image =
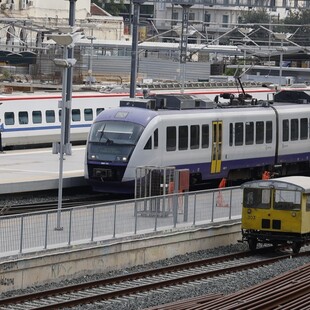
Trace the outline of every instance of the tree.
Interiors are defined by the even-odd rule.
[[[260,45],[264,45],[268,41],[269,35],[266,31],[266,30],[260,28],[259,24],[269,24],[270,22],[270,16],[265,8],[260,8],[256,9],[243,11],[239,17],[238,22],[240,24],[244,24],[246,28],[246,24],[251,24],[251,28],[253,28],[253,32],[249,35],[252,40],[256,42]]]
[[[107,12],[114,16],[118,16],[121,12],[123,12],[127,10],[126,6],[124,4],[124,0],[120,0],[119,3],[115,3],[115,0],[91,0],[91,2],[96,4],[100,7],[104,8]]]
[[[291,10],[288,12],[288,16],[284,19],[284,24],[288,26],[285,27],[285,31],[293,34],[292,38],[290,39],[302,46],[309,46],[310,44],[310,30],[309,26],[310,14],[310,9],[305,9],[307,10],[299,10],[295,11]]]

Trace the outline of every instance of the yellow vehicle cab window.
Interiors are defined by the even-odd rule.
[[[248,188],[244,188],[244,197],[243,206],[246,208],[270,209],[270,200],[271,194],[269,189]]]
[[[274,207],[275,210],[289,210],[287,211],[296,210],[301,210],[301,192],[297,191],[279,190],[275,190]]]

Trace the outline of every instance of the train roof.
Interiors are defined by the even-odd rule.
[[[274,179],[264,180],[260,180],[252,181],[244,183],[241,187],[244,188],[274,188],[280,190],[286,190],[299,191],[303,192],[307,194],[310,193],[310,177],[302,176],[289,176],[287,177],[283,177]]]
[[[123,121],[121,120],[132,122],[146,126],[149,122],[153,118],[158,115],[158,112],[153,110],[147,109],[143,109],[136,107],[122,107],[118,108],[115,108],[103,111],[103,112],[99,114],[95,120],[95,122],[99,122],[105,120],[114,120]]]
[[[288,90],[282,90],[275,94],[274,97],[274,103],[280,103],[299,104],[309,104],[310,102],[310,91],[304,90],[290,90],[286,89]]]

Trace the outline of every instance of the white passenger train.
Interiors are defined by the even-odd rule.
[[[186,95],[169,96],[159,95],[149,101],[125,100],[121,107],[102,112],[96,119],[91,129],[88,141],[85,171],[85,175],[95,191],[133,193],[136,168],[142,166],[168,167],[173,166],[179,169],[189,169],[191,184],[203,183],[224,178],[230,181],[261,178],[263,171],[268,170],[283,175],[303,173],[309,172],[310,149],[310,135],[309,131],[310,119],[310,93],[301,91],[283,91],[275,95],[275,102],[248,100],[239,102],[238,98],[231,98],[229,104],[215,104]],[[145,104],[145,108],[140,108]]]
[[[60,140],[60,129],[61,127],[59,102],[62,96],[61,93],[45,93],[41,92],[33,93],[23,93],[6,94],[0,95],[0,123],[2,130],[2,143],[3,147],[29,146],[30,145],[49,144]],[[98,113],[107,109],[118,107],[121,99],[125,97],[129,98],[129,93],[119,92],[113,92],[113,90],[106,93],[92,92],[73,92],[71,123],[71,142],[86,141],[90,127]],[[217,95],[224,93],[241,93],[241,90],[231,86],[226,88],[222,87],[217,87],[198,89],[184,89],[185,94],[205,95],[212,99]],[[267,99],[267,95],[273,93],[275,90],[271,88],[261,87],[245,87],[246,92],[259,99]],[[168,88],[159,90],[150,90],[155,93],[180,93],[180,90],[172,90]]]

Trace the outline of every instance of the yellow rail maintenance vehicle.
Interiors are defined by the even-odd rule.
[[[298,253],[301,247],[310,241],[310,177],[296,176],[290,176],[274,179],[250,181],[242,185],[243,191],[242,222],[242,241],[248,243],[250,250],[255,251],[258,243],[267,244],[271,244],[275,246],[282,245],[290,245],[294,253]]]

